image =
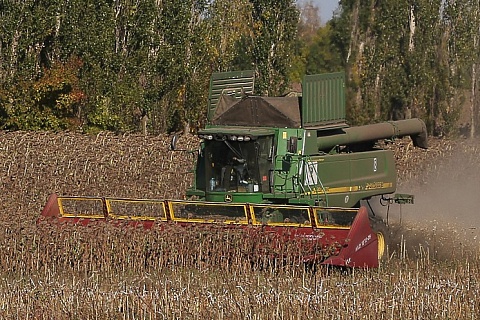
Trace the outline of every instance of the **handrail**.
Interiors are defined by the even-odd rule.
[[[317,179],[316,183],[318,183],[320,186],[323,192],[323,194],[325,198],[325,204],[328,208],[328,195],[321,179],[319,175],[316,167],[310,165],[311,161],[309,160],[311,160],[310,156],[305,156],[303,159],[304,165],[302,165],[306,168],[304,171],[306,176],[306,174],[307,174],[306,170],[309,170],[310,176],[315,176]],[[319,203],[320,199],[320,196],[318,192],[314,192],[314,191],[309,184],[307,184],[309,191],[310,195],[316,195],[316,199]],[[305,175],[304,178],[304,185],[306,182],[306,177]]]

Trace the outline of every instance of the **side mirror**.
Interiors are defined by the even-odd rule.
[[[176,144],[178,140],[178,135],[176,134],[174,134],[171,140],[170,146],[170,150],[173,151],[177,150],[176,149]]]

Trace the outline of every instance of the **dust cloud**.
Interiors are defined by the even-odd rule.
[[[391,232],[392,247],[398,251],[401,247],[408,248],[410,254],[416,254],[420,251],[427,251],[432,256],[439,259],[448,259],[453,256],[459,257],[467,252],[472,253],[479,252],[480,244],[480,141],[474,143],[456,146],[456,150],[450,156],[432,159],[428,165],[423,164],[425,169],[421,173],[422,177],[421,181],[406,181],[399,186],[397,193],[415,194],[415,205],[390,205],[388,212],[388,222]],[[374,207],[383,220],[387,220],[387,210],[384,206],[381,210],[378,205]]]

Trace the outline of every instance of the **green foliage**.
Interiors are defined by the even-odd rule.
[[[300,20],[298,26],[298,31],[294,46],[294,55],[292,59],[289,74],[290,81],[300,82],[305,74],[314,74],[339,71],[344,71],[344,64],[341,58],[340,51],[334,43],[333,30],[330,22],[323,26],[320,25],[320,18],[318,14],[319,8],[314,5],[310,0],[299,7],[300,13]]]
[[[424,0],[413,2],[406,0],[391,2],[365,2],[357,0],[345,0],[340,2],[340,14],[332,19],[332,42],[338,49],[346,65],[349,83],[348,90],[348,119],[354,124],[373,119],[381,121],[413,116],[424,118],[431,133],[438,134],[449,134],[454,132],[463,105],[459,103],[466,89],[471,87],[471,77],[472,63],[479,60],[474,47],[474,36],[478,31],[478,3],[467,1],[458,1]]]
[[[331,25],[327,24],[326,26],[319,28],[308,49],[308,53],[306,61],[306,74],[313,74],[335,72],[344,70],[342,64],[338,48],[332,43],[332,32]]]
[[[345,69],[347,73],[347,118],[352,125],[417,115],[426,121],[430,132],[437,134],[453,134],[463,107],[470,103],[473,115],[477,114],[473,100],[478,82],[480,8],[477,1],[431,0],[383,2],[352,0],[342,0],[337,15],[324,26],[320,26],[317,8],[309,1],[298,7],[294,0],[221,0],[155,1],[106,0],[32,1],[5,0],[0,2],[0,124],[3,129],[40,130],[81,129],[87,131],[110,130],[120,132],[141,130],[141,121],[146,121],[148,132],[157,133],[195,129],[202,125],[205,117],[209,78],[212,72],[246,69],[256,70],[256,91],[261,94],[282,95],[290,82],[299,82],[305,74],[339,71]]]
[[[294,1],[290,0],[275,1],[269,0],[251,0],[252,6],[253,32],[253,47],[252,51],[256,72],[258,76],[256,87],[256,91],[265,95],[277,95],[283,92],[287,86],[288,67],[290,63],[292,48],[295,38],[299,13]]]
[[[113,131],[122,131],[122,120],[120,116],[110,110],[114,107],[110,99],[106,98],[97,101],[94,111],[87,115],[87,120],[89,124],[87,131],[93,133],[106,130]]]
[[[20,80],[18,85],[10,87],[0,103],[2,118],[2,125],[4,129],[23,130],[54,130],[73,129],[80,124],[76,120],[76,115],[84,102],[85,96],[79,85],[78,73],[83,64],[81,60],[73,56],[70,60],[64,63],[57,62],[49,69],[44,68],[43,72],[38,80],[29,81],[27,80]]]

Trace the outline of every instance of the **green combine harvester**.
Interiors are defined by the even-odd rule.
[[[187,225],[210,226],[214,224],[223,229],[235,228],[276,235],[273,246],[282,241],[297,241],[304,261],[344,267],[377,267],[385,248],[384,235],[371,227],[368,210],[362,206],[362,201],[378,196],[390,203],[413,203],[413,195],[395,194],[397,179],[393,151],[378,148],[378,141],[410,136],[415,147],[427,148],[427,135],[425,123],[419,119],[410,119],[350,127],[345,122],[345,73],[336,73],[305,76],[301,96],[264,97],[254,95],[254,71],[214,73],[211,78],[206,126],[197,133],[201,140],[196,162],[192,164],[195,172],[193,186],[186,191],[187,200],[156,199],[152,200],[87,197],[70,197],[51,195],[41,216],[50,220],[67,221],[88,225],[91,221],[128,221],[130,225],[142,225],[147,228],[177,225],[181,228]],[[171,150],[176,150],[176,135],[171,142]]]
[[[345,121],[345,79],[343,73],[306,76],[303,82],[302,97],[264,97],[252,95],[254,84],[253,71],[214,74],[211,79],[207,126],[197,134],[203,140],[197,164],[195,184],[186,194],[206,201],[262,203],[343,207],[360,207],[360,201],[374,196],[393,194],[396,190],[396,179],[395,161],[392,151],[377,149],[376,141],[410,136],[417,147],[427,148],[427,134],[424,122],[420,118],[380,123],[350,128]],[[405,195],[400,195],[401,200],[408,201]]]

